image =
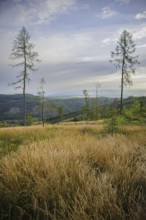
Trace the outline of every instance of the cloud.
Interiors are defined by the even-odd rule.
[[[124,28],[131,33],[132,33],[132,36],[134,41],[137,40],[141,40],[145,38],[146,38],[146,27],[140,27],[136,28]],[[110,36],[106,38],[103,38],[101,41],[102,45],[107,46],[108,46],[114,43],[115,44],[119,38],[124,29],[122,28],[121,28],[118,30]],[[143,45],[137,46],[137,48],[141,48],[145,47],[145,44],[141,44]]]
[[[1,47],[0,56],[0,66],[3,65],[9,65],[10,63],[9,57],[11,52],[13,51],[11,51],[12,47],[12,43],[14,39],[15,33],[8,30],[2,29],[1,27],[0,32],[1,39],[0,42],[0,49]]]
[[[142,44],[140,45],[136,45],[136,48],[146,48],[146,44]]]
[[[146,11],[144,11],[141,13],[136,14],[135,18],[138,20],[146,19]]]
[[[98,49],[96,36],[92,35],[92,33],[84,32],[77,32],[73,33],[68,33],[54,34],[47,36],[40,36],[35,39],[35,42],[37,42],[36,47],[37,45],[37,50],[41,56],[40,58],[43,62],[44,63],[56,63],[61,62],[80,61],[87,57],[92,57],[97,56],[97,52],[96,50]]]
[[[100,42],[104,45],[111,45],[111,43],[115,43],[117,38],[113,37],[107,37],[109,38],[105,38]]]
[[[115,44],[118,40],[120,36],[120,35],[123,31],[124,30],[120,28],[120,29],[115,32],[108,37],[104,38],[101,40],[102,46],[110,46],[111,44]]]
[[[40,72],[44,72],[43,73],[43,75],[48,83],[49,84],[48,88],[52,88],[53,90],[56,86],[57,89],[64,88],[64,89],[73,87],[73,88],[77,86],[85,83],[91,81],[96,82],[99,78],[103,80],[103,79],[107,78],[107,73],[109,77],[112,72],[113,68],[108,61],[102,60],[104,61],[97,62],[99,61],[94,61],[74,62],[68,62],[52,64],[48,64],[41,66],[43,67],[40,66],[41,71],[40,70],[32,76],[32,81],[39,81],[40,77]]]
[[[143,28],[138,28],[137,30],[133,31],[133,39],[136,40],[140,40],[144,38],[146,38],[146,27],[141,27]]]
[[[120,5],[126,5],[130,3],[130,0],[115,0],[116,3],[120,3]]]
[[[42,24],[51,22],[53,20],[59,15],[67,13],[71,10],[76,11],[84,10],[88,8],[88,4],[82,4],[77,3],[77,0],[45,0],[41,1],[37,0],[24,0],[26,1],[20,0],[8,0],[8,1],[1,3],[0,12],[0,24],[4,26],[11,25],[19,25],[32,24],[30,25],[37,24]]]
[[[102,19],[106,19],[114,16],[118,13],[114,11],[114,9],[113,11],[109,5],[108,7],[106,7],[102,8],[100,14],[99,14],[96,16]]]
[[[35,15],[38,19],[38,23],[44,23],[53,19],[54,17],[55,16],[59,14],[66,13],[67,11],[72,9],[75,5],[76,1],[74,0],[59,0],[61,1],[56,0],[52,1],[53,0],[45,0],[44,2],[40,1],[39,2]],[[36,10],[36,6],[33,4],[36,3],[32,1],[32,8],[33,6]]]

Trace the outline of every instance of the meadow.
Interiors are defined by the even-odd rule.
[[[112,135],[105,133],[105,129],[103,123],[97,124],[66,123],[58,125],[49,125],[44,127],[38,126],[23,127],[3,128],[0,129],[0,219],[3,220],[95,220],[142,220],[146,219],[146,126],[121,126],[120,132]]]

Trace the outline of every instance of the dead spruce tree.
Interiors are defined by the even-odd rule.
[[[26,123],[26,82],[29,82],[30,78],[29,77],[29,72],[37,70],[34,67],[35,62],[38,62],[38,53],[33,51],[34,47],[34,44],[30,43],[30,36],[25,27],[22,27],[19,34],[16,37],[13,43],[12,52],[10,56],[11,59],[14,60],[19,60],[19,62],[11,66],[17,67],[21,67],[22,65],[22,70],[18,76],[17,77],[17,81],[10,84],[15,86],[15,88],[22,88],[23,92],[23,124],[25,127]]]
[[[112,62],[115,64],[116,68],[121,70],[121,89],[120,108],[120,114],[122,114],[123,106],[123,92],[124,86],[131,85],[132,85],[131,73],[132,74],[136,73],[135,72],[135,65],[140,63],[137,61],[138,56],[133,56],[134,52],[135,52],[136,46],[132,38],[132,35],[126,30],[124,30],[121,34],[119,40],[117,41],[117,45],[114,52],[112,50],[111,54],[111,58],[112,58],[111,62]]]

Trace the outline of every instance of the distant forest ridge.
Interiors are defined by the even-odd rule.
[[[57,113],[57,109],[60,105],[64,110],[64,114],[69,114],[76,113],[80,114],[83,106],[85,105],[85,100],[82,96],[82,98],[74,97],[66,98],[68,97],[60,98],[47,97],[46,96],[45,101],[48,107],[47,113],[46,113],[48,117],[52,117],[56,115]],[[0,120],[21,120],[23,112],[23,98],[22,94],[16,94],[14,95],[0,95]],[[40,103],[40,97],[35,95],[27,94],[26,97],[26,109],[27,113],[31,113],[32,115],[36,117],[40,117],[40,109],[39,111]],[[131,96],[125,99],[124,100],[124,106],[129,106],[135,99],[139,99],[142,102],[146,104],[146,96],[136,97]],[[98,105],[112,104],[115,99],[114,98],[104,97],[99,97],[96,101]],[[91,105],[94,98],[89,96]]]
[[[72,90],[70,91],[66,91],[49,95],[49,97],[54,98],[72,98],[76,97],[79,98],[83,97],[83,90]],[[120,88],[118,89],[108,89],[99,88],[98,87],[97,92],[98,97],[117,98],[120,98]],[[146,89],[139,89],[125,88],[124,91],[124,98],[128,98],[130,96],[138,97],[142,96],[146,96]],[[87,89],[88,93],[90,97],[95,97],[96,95],[96,90],[94,89]]]
[[[0,95],[0,120],[7,120],[18,119],[22,117],[23,109],[23,95],[21,94],[16,94],[14,95]],[[54,115],[56,110],[58,106],[62,106],[66,114],[73,112],[80,112],[85,102],[84,98],[60,98],[46,97],[45,100],[45,104],[46,102],[49,107],[50,111],[49,109],[48,115]],[[39,115],[40,98],[39,96],[35,96],[27,93],[26,98],[26,110],[29,114],[30,112],[35,116]],[[98,104],[100,105],[105,103],[106,102],[108,103],[112,103],[113,99],[114,98],[110,98],[102,97],[98,99]]]
[[[83,98],[83,90],[79,89],[81,90],[76,89],[78,90],[69,90],[56,92],[49,94],[45,90],[45,95],[47,98],[56,99],[76,98]],[[118,89],[108,89],[98,88],[97,93],[98,97],[116,98],[120,98],[120,88]],[[138,97],[142,96],[146,96],[146,89],[141,89],[125,88],[124,91],[124,98],[128,98],[130,96]],[[91,88],[87,89],[87,90],[90,97],[95,97],[96,95],[96,89]],[[0,94],[0,96],[3,95],[10,95],[8,96],[18,95],[18,96],[22,94]],[[29,94],[35,96],[37,96],[34,94]]]

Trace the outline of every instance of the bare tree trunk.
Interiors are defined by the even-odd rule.
[[[26,123],[26,96],[25,91],[26,85],[25,76],[24,78],[24,82],[23,95],[23,124],[25,127]]]
[[[25,127],[26,123],[26,93],[25,95],[26,85],[27,71],[26,55],[26,46],[24,41],[24,73],[23,88],[23,109],[24,107],[23,111],[24,115],[23,116],[23,124]]]
[[[126,51],[125,50],[126,46],[126,42],[125,35],[124,33],[124,42],[123,55],[122,66],[122,70],[121,85],[121,92],[120,107],[120,116],[122,114],[123,110],[123,94],[124,80],[124,73],[125,61]]]
[[[124,79],[124,60],[123,58],[122,71],[121,84],[121,92],[120,105],[120,116],[122,114],[123,108],[123,93]]]
[[[96,121],[98,118],[98,111],[97,107],[98,103],[97,105],[98,102],[97,93],[97,84],[96,86]]]
[[[42,114],[41,112],[42,116],[42,124],[44,128],[44,97],[43,95],[42,106]]]

